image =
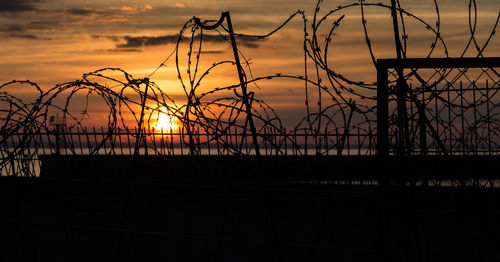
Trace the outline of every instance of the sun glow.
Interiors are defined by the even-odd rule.
[[[165,132],[176,131],[179,125],[178,124],[174,117],[166,113],[160,112],[162,113],[159,113],[155,124],[152,126],[155,131],[161,132]]]

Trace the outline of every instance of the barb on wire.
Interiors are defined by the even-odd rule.
[[[366,82],[343,75],[340,68],[334,67],[331,59],[336,47],[334,41],[350,14],[359,12],[363,40],[370,57],[367,62],[377,66],[377,55],[369,29],[368,9],[380,10],[392,15],[395,25],[400,25],[401,31],[394,32],[401,60],[407,58],[410,30],[406,23],[414,21],[433,36],[425,57],[449,57],[449,51],[441,30],[441,17],[437,0],[433,0],[436,20],[430,22],[404,9],[400,1],[393,1],[392,5],[361,0],[331,8],[325,6],[328,1],[318,0],[310,22],[302,9],[295,12],[268,33],[252,35],[234,31],[228,13],[223,13],[218,21],[202,21],[196,18],[188,20],[181,29],[174,49],[163,62],[144,78],[136,78],[120,68],[105,68],[84,74],[81,79],[57,85],[44,92],[36,83],[28,81],[11,81],[0,86],[0,170],[11,175],[23,174],[32,175],[36,173],[34,163],[44,147],[62,147],[67,154],[115,154],[127,143],[136,149],[136,153],[168,154],[176,146],[187,149],[191,155],[199,155],[203,146],[211,146],[233,155],[258,154],[272,148],[278,154],[286,154],[290,148],[296,154],[307,155],[312,142],[315,154],[348,153],[351,140],[361,148],[372,140],[362,142],[360,134],[376,134],[376,82]],[[467,76],[467,70],[436,69],[429,76],[416,69],[390,73],[389,82],[392,102],[396,100],[395,96],[398,83],[415,81],[418,86],[401,95],[399,104],[418,105],[420,112],[428,112],[430,122],[435,121],[453,132],[467,130],[467,126],[492,128],[499,121],[494,110],[500,106],[491,99],[496,90],[490,90],[481,101],[463,102],[464,97],[452,99],[447,97],[453,86]],[[303,75],[280,73],[259,76],[252,73],[250,61],[236,45],[236,38],[270,39],[296,20],[303,26]],[[283,123],[274,108],[265,102],[254,89],[261,87],[261,82],[271,79],[295,80],[304,87],[304,114],[297,123]],[[465,111],[475,108],[480,104],[488,105],[489,113],[459,127],[443,121],[440,117],[444,108],[430,109],[434,100],[441,101],[446,107]],[[494,36],[500,17],[495,22],[487,39],[481,44],[477,36],[477,8],[475,0],[470,0],[468,21],[470,34],[461,56],[475,51],[475,57],[481,57]],[[216,30],[220,38],[232,45],[234,59],[209,62],[202,62],[206,30]],[[182,101],[175,101],[167,88],[156,85],[152,77],[165,66],[175,56],[175,70],[184,94]],[[229,84],[217,86],[207,80],[219,70],[236,67],[238,79]],[[391,121],[392,128],[401,128],[401,122],[412,123],[416,118],[416,113],[408,112],[408,119]],[[15,91],[29,87],[35,96],[28,101]],[[492,75],[490,89],[498,86],[498,73],[493,69],[483,73]],[[163,135],[159,136],[153,130],[162,117],[170,124],[155,130]],[[408,129],[405,140],[415,141],[416,131]],[[85,141],[76,141],[75,133],[86,135]],[[251,134],[252,140],[248,149],[246,134]],[[457,141],[470,135],[468,130]],[[177,123],[179,130],[174,130],[173,122]],[[94,128],[100,125],[105,127],[100,131]],[[121,131],[129,135],[125,137],[118,135]],[[299,140],[297,133],[305,134]],[[92,137],[92,133],[101,135]]]

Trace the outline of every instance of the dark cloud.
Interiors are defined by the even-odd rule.
[[[123,37],[126,43],[117,44],[116,48],[134,48],[152,46],[156,46],[170,44],[178,42],[179,35],[165,35],[163,36],[143,36],[137,37],[127,36]],[[265,40],[260,39],[243,37],[237,39],[237,44],[245,46],[251,48],[257,48],[260,42]],[[203,41],[215,43],[228,43],[228,37],[223,37],[219,35],[203,34]],[[194,40],[198,40],[201,38],[200,35],[196,35]],[[189,40],[189,38],[183,38],[183,41]]]
[[[120,37],[111,35],[92,35],[90,36],[94,39],[106,39],[116,42],[120,41]]]
[[[0,28],[0,32],[24,32],[26,31],[25,28],[17,26],[13,26],[5,28]]]
[[[18,38],[33,39],[38,39],[38,36],[31,34],[11,34],[8,36]]]
[[[44,26],[12,26],[8,27],[0,28],[0,32],[13,33],[34,32],[66,32],[71,31],[66,29],[54,27]]]
[[[1,0],[0,3],[0,12],[17,12],[35,10],[34,4],[42,2],[42,0]]]
[[[48,26],[63,26],[81,24],[96,24],[103,23],[124,22],[128,20],[127,16],[118,10],[99,9],[87,8],[69,8],[65,9],[39,9],[40,16],[35,16],[36,20],[30,22],[31,25]]]
[[[42,37],[37,35],[31,34],[10,34],[9,37],[16,38],[30,39],[35,40],[51,40],[51,38],[47,37]]]
[[[57,26],[61,24],[62,24],[62,22],[58,20],[47,20],[41,21],[42,20],[38,21],[34,21],[30,22],[30,25],[35,26],[49,26],[47,27]]]
[[[15,2],[15,0],[0,0],[0,15],[8,17],[14,17],[13,22],[15,21],[16,26],[29,26],[60,27],[84,24],[90,25],[93,24],[108,23],[123,22],[127,21],[131,13],[120,9],[102,8],[43,8],[34,4],[44,2],[47,0],[22,0],[19,2]],[[147,9],[132,9],[138,12],[142,12]]]
[[[117,48],[125,48],[136,47],[151,46],[166,45],[164,44],[174,43],[177,41],[178,37],[177,35],[167,35],[165,36],[146,36],[136,37],[126,36],[124,37],[125,43],[123,44],[119,44],[118,43]]]
[[[61,12],[62,12],[68,15],[73,16],[79,16],[98,15],[113,15],[117,13],[117,11],[111,10],[96,9],[90,8],[67,8],[69,9],[55,10]]]
[[[74,15],[86,15],[98,13],[102,13],[98,10],[87,8],[72,8],[70,9],[65,9],[65,11],[67,14]]]

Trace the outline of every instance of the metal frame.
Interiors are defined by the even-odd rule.
[[[416,58],[394,59],[378,59],[377,62],[377,141],[377,154],[381,156],[389,156],[389,124],[388,119],[389,115],[388,108],[389,101],[388,70],[392,68],[396,69],[415,68],[489,68],[500,67],[500,57],[490,57],[486,58]]]

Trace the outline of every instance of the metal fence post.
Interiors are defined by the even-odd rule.
[[[236,66],[240,83],[242,95],[236,94],[238,97],[242,98],[242,101],[245,106],[247,116],[245,124],[245,132],[247,123],[250,129],[251,134],[253,139],[254,147],[257,156],[260,156],[260,152],[257,133],[253,118],[252,110],[253,92],[247,92],[246,81],[243,68],[242,68],[240,60],[234,32],[229,12],[222,12],[220,19],[213,26],[208,26],[203,23],[197,18],[195,18],[195,23],[200,27],[207,30],[211,30],[216,28],[220,26],[225,18],[228,27],[226,31],[229,33],[231,43]]]
[[[383,62],[378,61],[377,66],[377,155],[382,156],[388,156],[389,152],[389,146],[388,123],[388,86],[387,67]]]

